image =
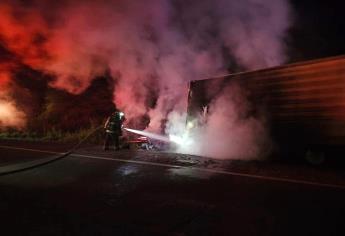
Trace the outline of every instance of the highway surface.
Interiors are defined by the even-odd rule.
[[[82,147],[69,156],[54,162],[35,168],[16,173],[0,176],[0,222],[2,235],[345,235],[345,172],[343,168],[327,167],[313,167],[299,164],[267,162],[218,161],[199,157],[178,154],[128,150],[103,152],[99,147]],[[32,163],[65,153],[71,146],[46,143],[33,143],[13,141],[0,141],[0,173],[10,166],[19,166],[28,161]]]

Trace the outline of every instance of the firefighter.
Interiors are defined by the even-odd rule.
[[[116,110],[112,115],[108,117],[107,121],[105,123],[104,128],[106,133],[104,145],[104,150],[109,150],[109,146],[111,142],[115,145],[115,149],[118,150],[120,149],[120,136],[122,136],[122,125],[125,120],[125,118],[124,113],[118,110]]]

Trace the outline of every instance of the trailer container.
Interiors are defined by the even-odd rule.
[[[264,109],[268,120],[271,134],[279,149],[286,153],[299,153],[321,161],[326,153],[339,152],[345,147],[345,56],[340,56],[309,61],[253,71],[233,74],[215,78],[191,81],[188,98],[188,112],[187,121],[197,118],[203,111],[222,91],[227,86],[238,85],[246,91],[248,101],[255,107],[260,110]]]

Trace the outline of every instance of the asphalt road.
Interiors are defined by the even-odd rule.
[[[305,166],[255,162],[219,162],[192,156],[163,153],[128,151],[112,152],[103,152],[97,147],[84,147],[68,157],[41,167],[9,175],[0,176],[0,229],[2,235],[345,235],[345,177],[342,170],[325,169]],[[60,146],[47,144],[18,142],[0,142],[0,169],[12,164],[46,158],[67,151],[69,146]]]

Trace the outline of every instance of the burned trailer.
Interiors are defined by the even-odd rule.
[[[256,110],[264,110],[267,117],[271,135],[281,153],[297,156],[303,156],[317,162],[323,160],[325,155],[342,154],[345,149],[345,56],[334,57],[297,63],[254,71],[227,75],[222,77],[194,81],[190,82],[190,87],[188,101],[187,122],[196,119],[200,119],[206,108],[227,86],[238,85],[244,90],[248,100]]]

